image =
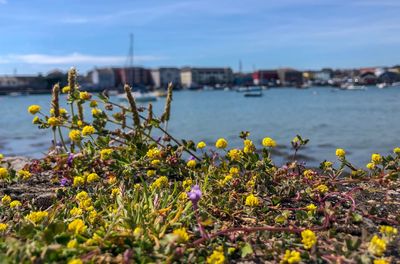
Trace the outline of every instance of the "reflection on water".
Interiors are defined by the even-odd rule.
[[[297,133],[311,140],[308,147],[301,154],[300,158],[314,165],[325,159],[331,160],[335,159],[334,153],[337,146],[346,149],[349,159],[360,165],[368,161],[372,152],[387,154],[396,146],[400,145],[399,139],[400,129],[399,115],[400,89],[378,89],[370,87],[367,91],[333,91],[329,88],[314,88],[305,90],[289,89],[272,89],[264,92],[264,97],[246,98],[241,93],[222,91],[203,91],[199,92],[185,91],[175,93],[172,108],[172,118],[168,129],[178,138],[192,139],[196,141],[203,140],[210,146],[220,137],[226,137],[231,147],[241,147],[242,143],[238,135],[240,131],[247,130],[251,132],[251,140],[260,145],[263,137],[269,136],[277,140],[279,147],[274,154],[279,162],[291,157],[290,141]],[[9,155],[23,155],[41,157],[50,144],[51,134],[50,130],[38,130],[31,122],[32,116],[27,113],[26,108],[33,103],[41,105],[45,111],[49,111],[50,95],[37,95],[22,97],[0,97],[0,152]],[[154,103],[155,113],[161,114],[164,106],[164,98]]]

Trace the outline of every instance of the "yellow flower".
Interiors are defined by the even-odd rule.
[[[228,146],[228,142],[223,138],[221,138],[217,140],[215,144],[216,148],[224,149]]]
[[[79,142],[81,139],[81,132],[78,130],[74,130],[76,129],[72,130],[69,133],[69,138],[72,140],[70,141]]]
[[[234,161],[239,161],[242,156],[242,151],[237,149],[232,149],[227,153],[229,154],[227,154],[230,159]]]
[[[0,179],[3,179],[7,177],[8,175],[8,170],[4,168],[0,167]]]
[[[305,177],[306,178],[310,180],[312,180],[313,177],[315,173],[312,170],[308,169],[309,170],[305,170],[303,173],[303,174]]]
[[[4,157],[4,155],[0,153],[0,162]]]
[[[160,154],[161,154],[160,150],[156,147],[152,147],[154,148],[149,149],[146,154],[146,156],[150,158],[151,159],[156,159],[160,158]]]
[[[81,176],[76,176],[75,178],[74,176],[73,182],[73,186],[77,187],[78,186],[84,185],[85,181],[83,177]]]
[[[100,159],[102,160],[106,160],[111,158],[111,155],[113,151],[113,149],[102,149],[100,152]]]
[[[85,126],[82,130],[82,135],[84,136],[91,135],[95,133],[95,128],[92,126]]]
[[[147,174],[148,177],[151,177],[156,175],[156,170],[148,170],[146,174]]]
[[[17,200],[12,201],[9,205],[10,207],[11,208],[18,207],[22,206],[21,202]]]
[[[92,173],[88,175],[87,178],[87,182],[90,183],[94,182],[99,180],[100,178],[96,173]]]
[[[77,126],[80,128],[82,128],[84,124],[81,120],[78,120],[77,122]]]
[[[76,199],[79,201],[83,201],[89,198],[88,193],[86,191],[82,191],[80,192],[76,195]]]
[[[245,205],[253,207],[255,207],[259,205],[259,201],[258,197],[254,196],[255,195],[251,194],[247,196],[245,201]]]
[[[113,188],[111,194],[112,197],[117,196],[119,193],[120,195],[120,189],[118,188]]]
[[[82,260],[80,259],[73,259],[69,260],[67,264],[83,264]]]
[[[31,173],[29,171],[25,170],[19,170],[17,173],[18,176],[23,178],[25,180],[29,179],[31,177]]]
[[[336,156],[340,158],[344,158],[346,153],[344,149],[340,149],[340,148],[336,150]]]
[[[136,227],[133,232],[134,236],[137,237],[141,236],[143,233],[143,229],[140,227]]]
[[[61,124],[61,122],[58,118],[54,117],[50,117],[49,119],[48,117],[47,123],[52,126],[57,126]]]
[[[8,195],[4,195],[1,200],[4,205],[9,204],[11,201],[11,197]]]
[[[276,143],[274,140],[268,137],[265,137],[262,141],[262,145],[266,147],[276,147],[277,144]]]
[[[329,189],[326,185],[322,184],[318,185],[315,189],[316,190],[322,194],[323,194],[329,191]]]
[[[186,228],[178,228],[180,229],[175,229],[173,232],[173,233],[177,238],[177,242],[179,243],[183,243],[188,241],[189,240],[189,236],[186,230]]]
[[[301,261],[300,252],[294,251],[296,250],[290,251],[292,250],[286,250],[283,258],[280,263],[283,264],[292,264],[299,263]]]
[[[93,108],[98,106],[98,105],[97,101],[93,100],[90,102],[90,107],[92,107]]]
[[[244,143],[243,141],[244,145],[243,152],[246,153],[253,153],[255,151],[255,147],[252,141],[248,139],[246,139],[245,141],[244,139]]]
[[[194,160],[189,160],[187,163],[187,167],[192,168],[194,168],[196,165],[196,161]]]
[[[375,164],[380,164],[382,162],[382,158],[380,154],[375,154],[377,153],[371,155],[371,161]]]
[[[187,193],[185,192],[181,192],[178,197],[179,200],[186,200],[188,197]]]
[[[88,212],[89,211],[90,211],[88,218],[89,221],[92,225],[95,222],[98,217],[98,213],[94,210],[89,210],[90,208],[88,208]]]
[[[65,108],[61,108],[60,107],[59,112],[61,115],[66,115],[68,113],[66,109]]]
[[[28,220],[35,224],[41,222],[47,217],[48,217],[48,212],[44,211],[35,211],[37,212],[32,212],[25,217]]]
[[[68,93],[70,90],[70,86],[66,86],[62,88],[62,93]]]
[[[375,165],[372,161],[370,164],[369,162],[366,166],[367,168],[371,170],[375,169]]]
[[[93,108],[91,111],[91,112],[93,116],[97,116],[101,114],[103,112],[101,110],[97,108]]]
[[[41,108],[39,105],[32,105],[28,107],[28,112],[33,115],[39,112],[40,112]]]
[[[78,245],[78,243],[76,239],[72,239],[74,240],[70,240],[67,244],[67,248],[71,248],[69,249],[73,248],[76,248]]]
[[[314,232],[308,229],[301,232],[302,239],[302,243],[303,243],[305,249],[310,249],[316,244],[317,240],[317,238]]]
[[[323,165],[324,165],[324,168],[328,168],[332,167],[333,163],[329,161],[325,161]]]
[[[162,176],[157,179],[150,185],[150,189],[152,190],[158,188],[166,187],[168,184],[168,178],[166,176]]]
[[[8,227],[8,224],[2,223],[0,223],[0,232],[4,232]]]
[[[80,208],[75,207],[71,209],[69,213],[71,214],[69,215],[75,216],[79,216],[83,214],[83,210]]]
[[[372,254],[379,257],[382,256],[386,249],[386,242],[382,239],[381,239],[376,235],[374,235],[369,244],[368,251]]]
[[[396,154],[400,154],[400,147],[397,147],[393,149],[393,152]]]
[[[157,166],[162,162],[158,159],[153,160],[151,161],[151,165],[156,166]]]
[[[239,168],[235,167],[231,167],[229,171],[229,173],[235,175],[239,174]]]
[[[197,145],[198,150],[199,149],[202,149],[206,147],[206,143],[204,141],[200,141]]]
[[[91,98],[91,94],[85,91],[81,92],[79,94],[80,99],[83,100],[89,100]]]
[[[212,254],[207,258],[206,262],[209,264],[221,264],[225,263],[225,257],[222,251],[220,250],[214,250]]]
[[[85,232],[87,228],[88,227],[84,224],[83,220],[79,219],[74,219],[68,226],[68,230],[76,234],[81,234]]]
[[[193,183],[192,178],[191,180],[190,178],[185,180],[182,182],[182,186],[185,190],[186,189],[190,190],[190,186],[191,187]]]
[[[384,234],[386,236],[390,236],[388,237],[395,236],[399,233],[398,232],[397,228],[395,228],[390,226],[386,226],[384,225],[379,227],[381,228],[379,229],[380,233]]]
[[[231,174],[227,174],[229,175],[226,175],[224,179],[222,181],[223,186],[224,185],[228,183],[228,182],[232,180],[233,176]]]
[[[375,259],[373,262],[373,264],[390,264],[387,260],[383,259]]]
[[[318,207],[313,204],[308,204],[310,205],[306,206],[306,210],[312,213],[313,214],[316,212],[317,208]]]
[[[35,116],[32,120],[32,124],[39,124],[40,122],[40,118],[37,116]]]

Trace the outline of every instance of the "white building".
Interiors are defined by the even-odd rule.
[[[181,77],[180,70],[177,68],[162,67],[160,68],[151,70],[151,74],[154,84],[155,88],[166,88],[168,85],[168,83],[172,82],[174,86],[180,86],[181,84]]]
[[[232,83],[233,79],[233,74],[231,68],[194,68],[186,67],[181,69],[181,80],[182,86],[186,88],[195,87],[206,85],[214,86],[215,85],[227,85]]]
[[[97,69],[97,68],[90,72],[89,73],[89,78],[92,84],[98,88],[104,89],[109,88],[114,88],[116,85],[115,76],[114,72],[112,68],[101,68]]]

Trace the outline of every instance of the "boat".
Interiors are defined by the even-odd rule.
[[[394,82],[393,84],[392,82],[392,87],[400,87],[400,82]]]
[[[150,93],[134,92],[132,94],[136,102],[141,103],[156,101],[157,101],[157,97],[154,93]],[[127,100],[126,94],[119,94],[117,97],[121,100]]]
[[[236,88],[236,91],[239,92],[258,92],[262,90],[262,88],[258,86],[250,86],[248,87],[240,87]]]
[[[258,90],[260,91],[251,91],[244,93],[244,97],[262,97],[263,93],[262,94],[262,90]]]
[[[345,83],[340,86],[341,91],[342,90],[352,90],[357,91],[366,90],[366,86],[362,85],[359,85],[351,83]]]
[[[20,92],[11,92],[6,95],[14,97],[24,95]]]
[[[167,91],[163,90],[156,90],[153,94],[157,97],[167,97]]]

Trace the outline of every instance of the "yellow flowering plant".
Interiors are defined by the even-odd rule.
[[[82,91],[77,81],[77,70],[71,69],[68,75],[68,84],[64,90],[68,111],[60,108],[59,86],[52,90],[51,116],[42,116],[35,107],[28,112],[40,115],[34,123],[40,128],[50,130],[55,143],[48,155],[16,170],[0,159],[0,234],[0,259],[7,261],[17,259],[22,263],[59,263],[102,262],[107,261],[137,263],[233,263],[246,261],[278,263],[324,263],[328,262],[369,263],[397,262],[399,258],[393,250],[398,242],[400,199],[396,193],[399,187],[400,151],[396,147],[390,155],[372,154],[369,167],[360,168],[350,163],[351,153],[340,149],[331,151],[339,157],[339,162],[323,161],[319,167],[306,165],[298,154],[309,140],[297,135],[287,144],[293,152],[289,159],[276,162],[276,141],[272,137],[258,138],[248,132],[241,132],[236,141],[229,135],[215,140],[215,145],[178,139],[168,131],[173,92],[169,86],[164,112],[158,117],[149,106],[138,104],[128,85],[123,88],[128,102],[124,105],[112,101],[105,93],[97,95]],[[18,185],[24,186],[27,194],[19,192]],[[278,145],[286,148],[284,141]]]

